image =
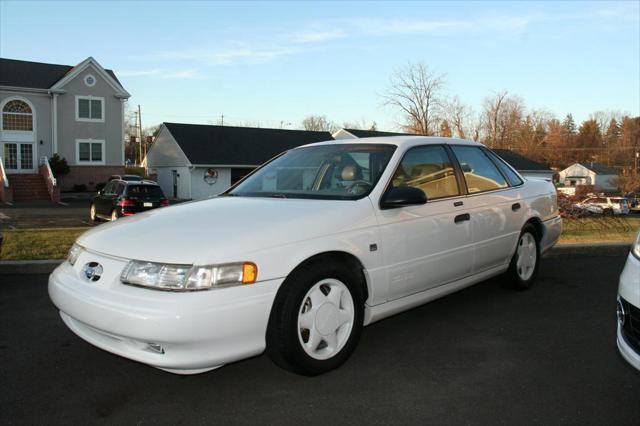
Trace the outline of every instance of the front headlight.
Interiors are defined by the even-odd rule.
[[[179,291],[186,291],[203,290],[238,285],[255,283],[257,279],[257,266],[250,262],[199,266],[163,264],[133,260],[128,263],[121,275],[121,283],[152,288],[160,290]]]
[[[639,259],[640,259],[640,230],[634,243],[633,244],[631,251],[634,256]]]
[[[68,253],[67,259],[69,263],[73,266],[82,251],[82,247],[75,243],[74,243],[72,247],[70,249]]]

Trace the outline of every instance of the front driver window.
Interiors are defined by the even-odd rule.
[[[401,162],[392,179],[392,184],[394,187],[403,186],[410,186],[418,188],[425,192],[429,200],[460,195],[458,184],[456,177],[454,168],[445,149],[441,146],[424,146],[410,149],[405,155]]]

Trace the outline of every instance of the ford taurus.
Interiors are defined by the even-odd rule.
[[[421,137],[394,137],[317,143],[293,149],[273,159],[216,198],[154,210],[95,227],[78,238],[65,261],[49,277],[49,293],[65,324],[83,339],[102,349],[179,375],[203,372],[265,351],[280,366],[304,375],[317,375],[341,365],[356,348],[363,326],[503,273],[515,289],[526,289],[536,280],[542,254],[556,243],[561,231],[555,188],[549,181],[526,179],[482,144],[464,140]]]

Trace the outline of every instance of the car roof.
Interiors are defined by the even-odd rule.
[[[112,182],[118,182],[122,183],[126,185],[152,185],[159,186],[157,182],[148,180],[133,181],[129,180],[117,179],[113,179]]]
[[[406,136],[395,136],[377,137],[354,139],[341,139],[304,145],[306,147],[311,146],[328,145],[351,144],[378,144],[395,145],[399,147],[411,147],[420,145],[437,144],[457,145],[484,146],[481,143],[464,139],[427,136]]]

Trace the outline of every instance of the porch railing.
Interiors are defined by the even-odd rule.
[[[50,197],[52,202],[60,202],[60,190],[57,184],[57,181],[53,174],[49,164],[48,157],[44,156],[40,158],[40,174],[44,177]]]
[[[8,188],[9,186],[9,182],[5,171],[4,164],[2,157],[0,157],[0,169],[1,173],[0,176],[2,180],[3,184],[4,187]]]
[[[45,166],[45,179],[51,182],[53,187],[54,186],[58,185],[57,184],[56,178],[54,177],[47,157],[45,156],[44,156],[40,158],[40,164],[41,166]]]

